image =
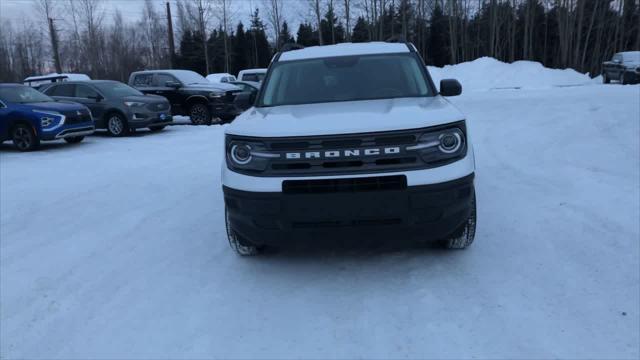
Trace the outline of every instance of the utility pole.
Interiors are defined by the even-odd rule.
[[[167,20],[168,38],[169,44],[170,62],[170,66],[172,69],[175,68],[174,60],[175,56],[175,52],[174,35],[173,31],[171,11],[170,6],[170,2],[167,2],[166,5]]]
[[[58,47],[58,42],[57,35],[52,18],[48,18],[50,35],[53,54],[55,67],[58,74],[62,73]]]

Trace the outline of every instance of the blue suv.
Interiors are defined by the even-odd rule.
[[[30,151],[36,149],[42,141],[62,139],[69,143],[80,143],[85,136],[93,133],[95,129],[94,122],[88,108],[80,104],[68,102],[58,102],[32,88],[18,84],[0,84],[0,143],[11,139],[14,145],[21,151]]]

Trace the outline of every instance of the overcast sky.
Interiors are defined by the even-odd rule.
[[[0,0],[0,19],[4,20],[8,19],[16,25],[22,24],[29,19],[39,21],[39,14],[34,14],[35,9],[33,0]],[[144,4],[144,0],[103,0],[103,6],[105,14],[104,22],[109,23],[117,8],[120,10],[126,22],[134,22],[141,18],[142,11]],[[263,21],[266,25],[269,25],[267,15],[263,9],[264,0],[232,0],[231,3],[234,14],[233,21],[235,23],[242,21],[247,27],[252,8],[259,7]],[[302,0],[283,0],[285,7],[284,15],[291,28],[291,32],[295,34],[301,19],[304,19],[309,13],[308,5]],[[167,0],[150,0],[156,5],[156,9],[164,11],[164,7]],[[176,10],[175,5],[176,0],[171,0],[174,20],[175,21]],[[62,9],[68,0],[53,0],[60,3]],[[43,19],[42,26],[46,25]],[[60,16],[64,17],[64,13]]]

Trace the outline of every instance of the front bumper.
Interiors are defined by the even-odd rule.
[[[215,102],[213,103],[209,103],[209,109],[213,117],[234,117],[239,115],[244,111],[238,107],[233,103]]]
[[[40,136],[43,141],[47,141],[52,140],[68,138],[68,137],[87,136],[93,134],[95,130],[95,127],[92,123],[91,125],[85,124],[79,124],[73,127],[67,126],[57,129],[54,131],[42,131]]]
[[[470,213],[474,188],[474,173],[459,179],[438,184],[411,186],[401,189],[387,190],[316,193],[251,192],[233,189],[223,186],[224,195],[230,227],[244,240],[254,244],[278,245],[295,242],[349,239],[421,240],[426,241],[443,239],[458,231]]]
[[[169,125],[173,123],[173,118],[171,114],[170,110],[164,112],[139,112],[137,111],[132,113],[129,118],[129,127],[136,129],[141,128],[145,128],[151,126],[164,126]]]

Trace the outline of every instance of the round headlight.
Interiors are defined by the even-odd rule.
[[[453,132],[449,133],[444,133],[439,136],[440,145],[439,146],[439,150],[443,152],[448,154],[453,153],[459,150],[462,145],[462,140],[460,134],[457,132]]]
[[[250,162],[252,157],[251,154],[251,146],[244,144],[236,144],[231,147],[230,155],[233,161],[240,165],[244,165]]]

